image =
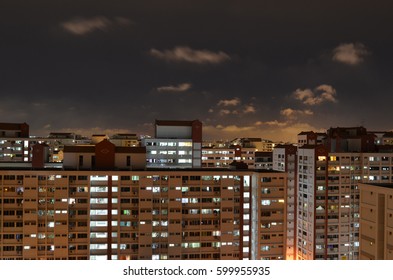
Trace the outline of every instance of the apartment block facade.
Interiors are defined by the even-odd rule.
[[[29,139],[29,125],[25,123],[0,123],[0,162],[25,162],[30,160],[30,152],[29,154],[30,147],[28,139]]]
[[[202,147],[202,167],[211,168],[228,168],[232,162],[236,161],[238,162],[242,162],[247,165],[249,169],[255,169],[255,148],[243,148],[238,145],[227,147],[222,148]]]
[[[202,148],[202,167],[215,168],[226,168],[234,161],[245,163],[249,169],[263,169],[272,170],[272,152],[275,145],[272,141],[259,138],[237,138],[233,140],[224,142],[222,141],[204,142]]]
[[[361,202],[360,203],[360,243],[359,260],[393,260],[393,184],[382,184],[371,183],[367,184],[359,184]]]
[[[296,259],[297,229],[297,204],[298,199],[297,178],[297,147],[293,145],[277,145],[274,150],[272,154],[272,169],[280,171],[285,172],[287,176],[286,206],[286,223],[287,235],[286,260],[292,260]]]
[[[1,225],[0,230],[0,259],[174,259],[284,259],[286,234],[285,225],[285,209],[284,205],[286,184],[285,174],[278,172],[257,172],[229,170],[166,170],[144,171],[66,170],[28,170],[0,170]]]
[[[64,147],[64,159],[61,165],[49,162],[48,146],[44,144],[33,145],[33,161],[20,163],[16,166],[0,165],[0,259],[131,259],[284,259],[286,245],[285,214],[286,174],[281,172],[244,170],[230,169],[145,169],[146,151],[144,147],[119,147],[105,139],[93,145],[73,145]]]
[[[359,241],[359,198],[358,183],[360,179],[355,171],[356,165],[353,154],[338,153],[340,154],[329,153],[324,146],[305,145],[298,149],[298,193],[297,198],[298,202],[297,225],[297,259],[358,259]]]
[[[377,137],[362,127],[354,127],[350,128],[331,128],[325,133],[304,132],[299,134],[299,146],[283,145],[278,145],[273,152],[273,169],[288,172],[288,195],[295,194],[294,204],[291,206],[291,198],[287,197],[287,212],[288,244],[294,239],[296,248],[294,255],[296,259],[338,259],[342,260],[359,259],[361,241],[359,236],[360,218],[360,200],[359,183],[390,183],[393,179],[392,174],[393,152],[390,146],[384,145],[377,145]],[[295,218],[295,223],[290,223],[290,216],[293,212]],[[294,227],[295,231],[293,237],[290,233]]]
[[[201,161],[202,137],[202,124],[199,120],[189,121],[157,120],[155,122],[155,136],[152,138],[146,138],[142,140],[141,145],[146,148],[146,164],[147,168],[200,168],[202,164]]]

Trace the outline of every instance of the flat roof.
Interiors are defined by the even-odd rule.
[[[88,168],[84,169],[80,168],[80,169],[70,167],[66,167],[60,168],[53,164],[45,168],[32,168],[31,163],[25,164],[18,167],[16,166],[0,166],[0,174],[3,173],[11,174],[10,172],[14,171],[18,173],[23,171],[28,173],[32,172],[51,171],[56,173],[61,172],[67,172],[74,171],[82,173],[90,173],[92,174],[110,172],[108,173],[122,172],[122,173],[126,172],[130,173],[141,172],[151,173],[152,172],[162,173],[163,172],[184,174],[185,175],[189,174],[193,172],[204,172],[213,175],[216,173],[229,173],[227,174],[235,173],[246,173],[253,174],[251,173],[266,174],[286,174],[285,172],[273,170],[253,169],[239,169],[217,168],[161,168],[131,169],[127,169],[117,168],[104,170],[102,169],[92,169]]]
[[[66,153],[95,153],[95,145],[72,145],[68,146],[65,146],[63,152]],[[146,153],[146,148],[144,147],[131,147],[115,146],[115,153]]]
[[[0,123],[0,129],[11,130],[20,130],[22,125],[24,125],[29,126],[25,123]]]
[[[204,172],[202,171],[211,172],[242,172],[261,173],[270,173],[285,174],[285,172],[281,171],[274,170],[256,169],[240,169],[220,168],[147,168],[146,171],[188,171],[193,172],[191,171]]]
[[[181,120],[156,120],[155,123],[156,125],[169,126],[192,126],[192,124],[196,121],[200,122],[198,121],[200,120],[193,120],[189,121]]]
[[[366,185],[373,186],[386,188],[393,189],[393,183],[363,183],[361,184]]]

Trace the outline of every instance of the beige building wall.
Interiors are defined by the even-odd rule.
[[[287,199],[287,178],[285,173],[277,172],[263,172],[254,174],[254,181],[256,184],[252,196],[255,200],[253,204],[253,209],[256,213],[255,217],[251,218],[258,221],[254,228],[257,241],[255,259],[262,260],[283,260],[287,258],[287,211],[286,207]]]
[[[104,171],[24,170],[12,171],[0,170],[0,177],[0,259],[69,259],[74,260],[93,259],[211,259],[246,259],[259,258],[282,259],[285,242],[285,227],[284,198],[285,181],[283,173],[278,172],[226,171],[213,170],[199,171],[186,170],[138,171]],[[268,219],[261,215],[265,207],[261,205],[263,199],[278,200],[265,206],[271,215]],[[274,228],[260,228],[265,218],[278,223]],[[252,214],[254,196],[259,208],[256,215]],[[272,250],[262,251],[261,247],[267,241]],[[262,191],[265,187],[272,190],[268,198]],[[261,239],[261,234],[270,235],[270,240]],[[253,237],[253,232],[257,232],[257,238]],[[262,178],[272,178],[270,182]],[[254,230],[254,222],[258,229]]]
[[[290,260],[296,259],[296,253],[297,231],[296,225],[297,209],[297,177],[297,158],[296,154],[297,148],[291,145],[284,146],[278,145],[273,152],[273,169],[279,171],[286,172],[287,180],[285,208],[286,206],[286,246],[285,259]]]
[[[393,184],[360,184],[360,229],[360,260],[393,260]]]

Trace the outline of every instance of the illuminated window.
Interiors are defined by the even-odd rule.
[[[270,205],[271,204],[271,200],[262,200],[261,203],[263,205]]]

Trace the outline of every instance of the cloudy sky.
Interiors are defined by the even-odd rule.
[[[389,0],[367,1],[359,0],[329,1],[281,0],[272,1],[258,0],[142,0],[34,0],[0,1],[0,122],[27,122],[33,134],[44,136],[50,132],[70,131],[83,134],[127,132],[152,135],[154,119],[202,120],[204,127],[204,138],[260,137],[275,140],[292,141],[301,130],[321,131],[332,126],[364,126],[371,130],[393,130],[393,2]]]

